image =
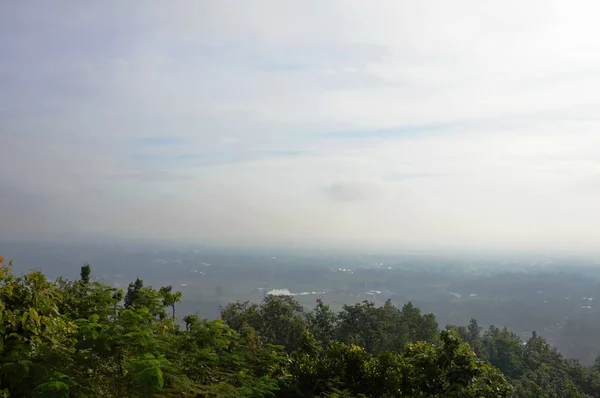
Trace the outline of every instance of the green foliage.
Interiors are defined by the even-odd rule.
[[[500,372],[483,362],[476,359],[476,355],[468,344],[461,342],[457,334],[452,331],[444,330],[440,334],[441,345],[433,346],[420,342],[407,345],[404,357],[408,360],[403,379],[403,389],[408,396],[418,396],[423,393],[427,396],[434,397],[474,397],[489,396],[506,397],[510,395],[511,388]]]
[[[159,295],[161,296],[163,300],[162,302],[163,306],[167,306],[172,308],[172,318],[175,319],[175,307],[176,303],[181,302],[182,294],[181,292],[172,292],[172,286],[167,286],[165,287],[161,287],[159,291]]]
[[[525,344],[509,330],[492,327],[484,333],[474,319],[468,326],[453,326],[439,333],[434,315],[424,314],[409,302],[400,309],[389,301],[379,307],[367,302],[345,307],[337,314],[320,300],[312,311],[306,311],[290,297],[267,296],[261,304],[233,303],[222,309],[222,320],[204,320],[195,315],[183,316],[184,329],[175,323],[175,305],[181,301],[181,294],[168,286],[157,289],[147,286],[139,278],[129,285],[126,292],[92,281],[92,268],[86,264],[81,268],[80,279],[73,281],[62,279],[50,282],[37,270],[17,278],[12,274],[10,265],[0,261],[0,397],[311,397],[585,397],[600,396],[600,362],[589,368],[565,359],[535,334]],[[165,308],[171,307],[171,317],[166,316]]]
[[[255,304],[243,303],[233,303],[225,307],[221,312],[222,319],[231,327],[238,332],[248,326],[256,329],[266,343],[285,347],[287,351],[294,351],[303,332],[307,329],[306,316],[302,307],[289,296],[274,296],[270,295],[265,297],[260,306]]]
[[[335,335],[338,318],[338,314],[331,310],[329,306],[324,304],[321,299],[317,299],[317,304],[311,313],[306,314],[307,326],[310,331],[320,344],[326,345],[331,341],[335,339]]]
[[[53,284],[49,282],[41,272],[35,271],[21,277],[15,277],[11,271],[11,264],[0,264],[0,388],[8,390],[12,396],[38,396],[42,390],[49,388],[59,389],[59,384],[64,382],[55,379],[61,363],[68,364],[74,349],[73,338],[76,331],[75,325],[60,313],[57,303],[62,299],[61,291]]]
[[[419,341],[435,342],[437,338],[438,328],[435,318],[432,314],[422,315],[419,309],[415,307],[409,302],[400,311],[389,300],[381,307],[377,307],[371,302],[366,301],[352,306],[345,306],[338,316],[339,320],[335,334],[337,339],[346,343],[360,345],[370,352],[376,353],[388,351],[401,351],[407,343]]]

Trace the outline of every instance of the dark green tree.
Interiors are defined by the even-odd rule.
[[[80,281],[85,284],[88,284],[90,281],[91,271],[91,267],[89,264],[85,264],[85,265],[81,267],[80,276]]]
[[[167,286],[159,288],[159,293],[163,300],[163,305],[166,306],[171,307],[172,311],[172,319],[175,319],[175,307],[176,303],[181,302],[182,293],[178,291],[176,292],[172,292],[172,286]]]

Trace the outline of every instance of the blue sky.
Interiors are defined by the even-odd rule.
[[[595,19],[600,7],[595,1],[504,1],[471,0],[381,1],[240,1],[157,1],[44,3],[24,1],[0,3],[0,150],[1,238],[44,239],[55,236],[78,237],[118,236],[192,242],[331,244],[417,246],[590,248],[599,245],[600,166],[600,28]]]

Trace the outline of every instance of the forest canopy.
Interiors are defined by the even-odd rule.
[[[267,295],[261,303],[235,302],[223,307],[220,320],[208,320],[192,314],[184,314],[180,323],[176,309],[182,295],[170,286],[148,287],[140,277],[123,290],[94,281],[90,265],[83,266],[78,280],[57,279],[51,282],[40,270],[16,276],[10,265],[0,258],[0,396],[11,397],[334,397],[600,397],[600,361],[589,367],[565,358],[534,332],[526,342],[507,329],[491,326],[484,332],[474,318],[468,325],[447,325],[441,331],[433,314],[424,314],[410,302],[398,309],[389,300],[379,307],[368,301],[346,306],[336,312],[319,299],[309,312],[290,297]]]

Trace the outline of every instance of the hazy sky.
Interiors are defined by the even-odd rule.
[[[596,1],[557,0],[387,1],[55,1],[0,1],[0,238],[25,238],[117,236],[203,242],[254,243],[295,242],[349,244],[496,246],[600,247],[600,3]]]

